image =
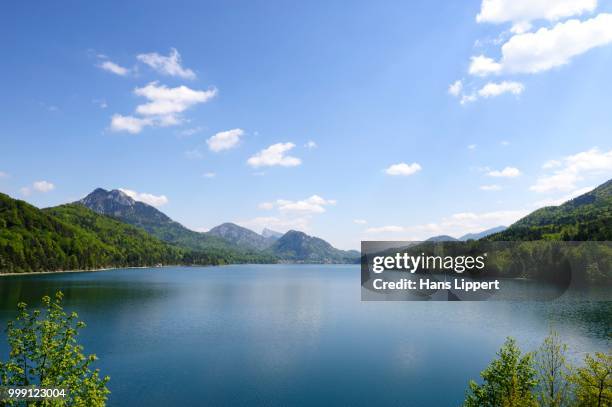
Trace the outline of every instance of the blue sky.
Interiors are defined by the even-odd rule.
[[[285,231],[294,227],[324,238],[340,248],[359,248],[359,240],[418,239],[443,233],[458,235],[514,221],[537,207],[560,202],[608,179],[612,173],[612,103],[612,2],[589,0],[493,0],[457,2],[428,0],[371,2],[183,2],[179,8],[160,2],[117,2],[15,3],[5,6],[0,18],[1,51],[0,78],[0,191],[42,207],[78,200],[96,187],[125,189],[192,229],[204,230],[230,220],[259,231],[264,227]]]

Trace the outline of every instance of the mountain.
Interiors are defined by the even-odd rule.
[[[433,242],[444,242],[453,241],[457,241],[459,240],[455,238],[447,235],[438,235],[440,236],[436,236],[428,238],[426,241]]]
[[[272,258],[255,253],[251,248],[240,247],[212,234],[196,232],[188,229],[152,206],[142,202],[136,201],[120,190],[114,190],[108,191],[102,188],[98,188],[82,199],[78,203],[98,213],[112,217],[118,220],[143,229],[161,240],[177,246],[225,258],[234,262],[274,262]]]
[[[612,241],[612,179],[593,190],[558,206],[550,206],[539,209],[521,219],[502,232],[487,236],[487,240],[505,241],[524,240],[604,241]]]
[[[302,232],[291,230],[275,241],[269,251],[277,257],[287,261],[311,263],[355,263],[359,261],[359,252],[355,251],[344,251],[335,248],[322,239],[310,236]]]
[[[469,233],[462,236],[457,240],[461,240],[459,241],[476,240],[481,239],[487,236],[497,233],[501,232],[507,229],[507,227],[505,226],[498,226],[476,233]]]
[[[264,250],[273,244],[276,239],[262,236],[248,229],[232,223],[224,223],[213,228],[206,233],[211,236],[215,236],[223,239],[237,246],[255,250]]]
[[[140,229],[101,215],[79,205],[66,205],[49,209],[41,210],[25,202],[0,193],[0,272],[30,272],[100,268],[107,267],[146,266],[160,264],[175,264],[181,262],[183,254],[181,250],[164,243]]]
[[[271,230],[267,228],[264,228],[261,234],[262,236],[267,238],[271,238],[275,240],[281,237],[282,237],[283,233],[278,232]]]

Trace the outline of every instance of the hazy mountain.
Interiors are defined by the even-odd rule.
[[[248,248],[258,250],[264,250],[273,244],[276,239],[265,237],[251,230],[232,223],[224,223],[213,228],[206,233],[209,235],[218,237],[240,247]]]
[[[250,260],[259,261],[258,259],[252,259],[253,251],[249,249],[237,246],[215,235],[197,232],[190,230],[155,208],[143,202],[136,201],[120,190],[108,191],[102,188],[98,188],[78,202],[98,213],[110,216],[121,221],[141,228],[163,241],[185,248],[221,255],[233,261],[245,261],[247,256]]]
[[[426,241],[433,242],[440,242],[453,241],[457,241],[459,240],[455,238],[447,235],[438,235],[440,236],[436,236],[428,238]]]
[[[359,252],[355,251],[345,251],[337,249],[327,242],[322,239],[310,236],[302,232],[291,230],[275,241],[270,248],[271,253],[284,260],[289,261],[312,263],[356,263],[359,259]]]
[[[558,206],[545,207],[535,211],[518,221],[502,232],[494,234],[485,239],[489,240],[505,241],[522,240],[550,240],[585,241],[589,240],[604,241],[612,241],[612,179],[593,190]]]
[[[282,237],[283,233],[277,232],[273,230],[267,229],[269,228],[264,228],[261,234],[262,236],[267,238],[271,238],[275,240],[281,237]]]
[[[478,233],[469,233],[462,236],[457,240],[463,241],[472,240],[477,240],[493,234],[501,232],[507,229],[507,227],[505,226],[498,226],[483,231]]]

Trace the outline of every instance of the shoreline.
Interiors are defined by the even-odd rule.
[[[74,273],[97,272],[111,271],[121,269],[144,269],[151,268],[153,269],[169,267],[220,267],[236,265],[276,265],[274,264],[291,265],[299,264],[304,265],[345,265],[358,264],[356,263],[309,263],[287,262],[285,263],[236,263],[220,265],[197,265],[169,264],[161,266],[137,266],[115,267],[108,267],[92,269],[66,270],[45,271],[37,272],[9,273],[0,273],[0,278],[4,277],[13,276],[40,275],[53,274]]]

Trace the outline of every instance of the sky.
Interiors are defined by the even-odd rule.
[[[259,232],[265,227],[282,232],[295,228],[323,238],[342,249],[358,249],[361,240],[416,240],[442,234],[456,236],[514,222],[539,207],[563,202],[612,178],[612,2],[592,0],[528,0],[292,2],[257,1],[181,2],[179,7],[160,2],[11,2],[0,15],[0,112],[0,191],[42,208],[78,200],[96,188],[119,189],[154,206],[191,229],[203,231],[229,220]]]

